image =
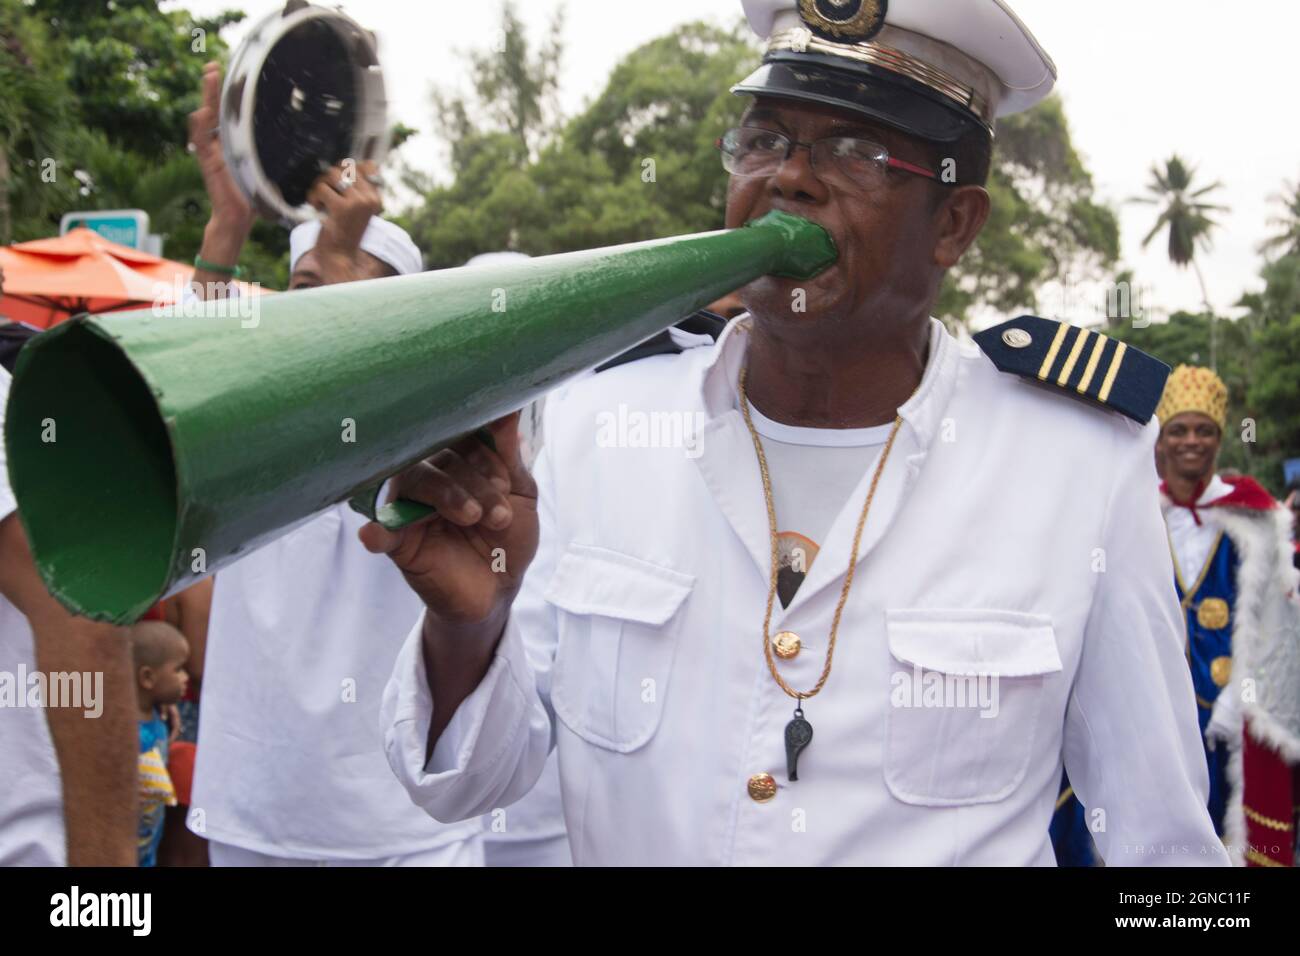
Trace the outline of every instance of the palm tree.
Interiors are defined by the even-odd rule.
[[[1180,268],[1192,266],[1200,285],[1203,304],[1211,319],[1211,368],[1217,368],[1217,353],[1216,316],[1209,302],[1207,288],[1196,256],[1197,250],[1209,250],[1210,235],[1219,225],[1210,217],[1210,213],[1226,211],[1227,207],[1214,205],[1201,201],[1204,196],[1221,187],[1219,182],[1194,189],[1195,170],[1187,165],[1179,156],[1173,155],[1161,166],[1153,166],[1146,196],[1131,201],[1162,207],[1159,217],[1141,244],[1145,249],[1162,229],[1168,229],[1168,254],[1170,261]]]
[[[1276,194],[1271,198],[1274,202],[1283,206],[1284,212],[1280,215],[1270,218],[1268,224],[1282,230],[1259,245],[1259,251],[1266,256],[1279,251],[1282,255],[1300,255],[1300,181],[1295,184],[1285,183],[1288,192]]]

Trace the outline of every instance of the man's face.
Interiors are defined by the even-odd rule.
[[[314,248],[303,254],[299,259],[290,277],[289,290],[294,291],[319,287],[324,284],[321,278],[321,269],[316,257]],[[362,250],[358,250],[358,257],[364,268],[365,274],[362,278],[367,279],[388,277],[396,274],[395,270],[385,262]]]
[[[1157,444],[1157,452],[1162,457],[1166,474],[1171,473],[1185,480],[1198,481],[1209,477],[1214,470],[1221,441],[1221,433],[1215,421],[1202,413],[1186,412],[1175,416],[1166,423],[1161,431]]]
[[[811,317],[884,317],[909,314],[930,302],[943,271],[936,269],[937,214],[932,190],[943,188],[920,176],[891,170],[884,186],[873,191],[829,186],[813,172],[809,150],[799,147],[772,175],[730,179],[725,225],[734,228],[773,209],[804,217],[826,228],[839,249],[839,261],[811,281],[763,276],[740,290],[740,299],[752,313],[773,320],[806,321]],[[776,131],[803,144],[832,136],[855,136],[881,144],[895,157],[929,169],[933,160],[915,140],[844,109],[759,97],[743,117],[740,125]],[[795,309],[799,289],[804,290],[804,311]]]

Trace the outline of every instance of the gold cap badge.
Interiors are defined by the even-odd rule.
[[[889,0],[799,0],[799,14],[804,23],[815,33],[827,39],[852,42],[863,42],[875,36],[884,25]]]

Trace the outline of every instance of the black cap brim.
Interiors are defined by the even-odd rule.
[[[977,118],[957,105],[943,102],[941,95],[912,80],[868,64],[853,64],[851,69],[845,68],[828,56],[790,53],[771,55],[756,71],[732,88],[733,93],[811,102],[841,107],[922,139],[944,143],[953,142],[974,129],[987,129]]]

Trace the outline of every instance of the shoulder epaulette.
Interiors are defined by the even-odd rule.
[[[1071,396],[1115,410],[1143,425],[1150,420],[1161,398],[1170,367],[1138,349],[1096,331],[1049,319],[1027,315],[977,333],[972,337],[998,369],[1053,387]]]

